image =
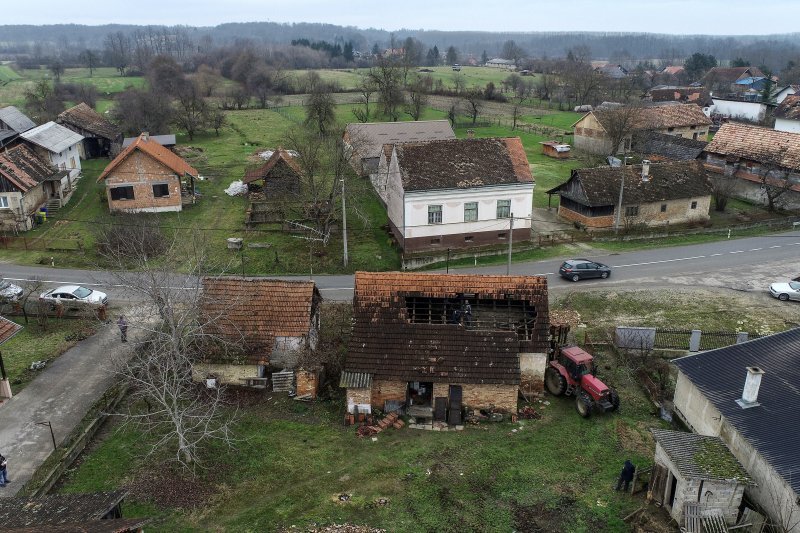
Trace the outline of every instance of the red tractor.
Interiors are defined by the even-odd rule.
[[[587,418],[596,410],[605,412],[618,410],[620,403],[619,396],[615,390],[607,386],[596,377],[596,369],[593,362],[593,356],[576,346],[570,346],[557,348],[555,357],[551,357],[545,372],[545,386],[550,393],[556,396],[567,395],[576,395],[576,409],[582,417]]]

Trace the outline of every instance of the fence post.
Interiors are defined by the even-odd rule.
[[[736,344],[740,344],[744,342],[748,341],[749,336],[748,332],[738,332],[736,338]]]
[[[24,235],[23,237],[23,241],[25,250],[27,251],[28,249],[27,239]]]
[[[700,343],[702,332],[701,330],[692,330],[689,342],[689,352],[696,352],[700,351]]]

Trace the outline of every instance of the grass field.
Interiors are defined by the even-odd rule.
[[[112,68],[97,68],[90,78],[88,69],[78,68],[67,68],[61,78],[63,83],[77,83],[94,85],[98,90],[102,104],[98,106],[98,110],[102,112],[109,108],[114,94],[122,91],[130,86],[143,87],[146,80],[142,77],[122,77]],[[18,74],[7,66],[0,66],[0,106],[13,105],[20,106],[24,105],[24,94],[27,87],[34,81],[41,79],[52,79],[52,74],[47,68],[23,70]],[[6,80],[6,75],[14,75]]]

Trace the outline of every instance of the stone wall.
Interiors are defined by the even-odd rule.
[[[117,166],[106,179],[108,204],[111,211],[128,211],[132,212],[145,211],[151,212],[160,211],[180,211],[182,206],[181,199],[180,180],[172,171],[151,157],[137,150]],[[133,186],[134,200],[111,200],[110,188],[118,186]],[[158,198],[153,197],[153,185],[167,183],[169,190],[169,196]]]
[[[232,385],[244,385],[244,382],[239,378],[260,377],[261,375],[259,365],[244,365],[222,364],[198,363],[193,365],[192,374],[194,381],[203,381],[208,375],[215,375],[221,384]]]

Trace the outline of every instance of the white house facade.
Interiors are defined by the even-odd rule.
[[[766,104],[759,102],[751,102],[740,100],[730,100],[714,97],[711,113],[720,115],[727,118],[757,122],[761,121],[765,118],[767,108]]]

